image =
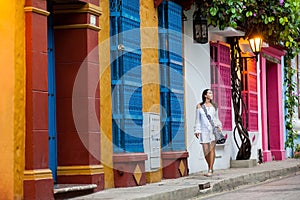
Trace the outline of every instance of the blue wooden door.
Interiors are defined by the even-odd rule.
[[[54,46],[54,36],[52,19],[52,15],[51,13],[48,17],[48,123],[49,139],[48,143],[49,147],[49,167],[52,172],[52,174],[54,181],[56,181],[57,161],[57,142],[56,121],[56,100],[55,79],[55,67]],[[48,10],[51,10],[51,6],[49,3],[51,1],[46,1],[48,2]]]
[[[143,152],[143,130],[142,126],[143,122],[142,107],[141,70],[140,30],[140,18],[139,14],[140,10],[140,0],[111,0],[110,3],[111,37],[111,71],[112,93],[113,133],[114,152]]]
[[[158,7],[159,21],[159,45],[160,51],[159,55],[160,69],[160,83],[161,85],[160,90],[161,106],[165,109],[161,109],[162,113],[161,114],[162,140],[162,146],[164,151],[176,151],[185,150],[184,125],[184,93],[183,70],[182,47],[182,9],[180,5],[170,1],[165,1]]]

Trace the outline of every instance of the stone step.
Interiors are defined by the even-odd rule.
[[[70,198],[78,196],[85,195],[91,193],[93,193],[93,190],[98,186],[95,184],[55,184],[54,187],[54,196],[56,200],[64,199],[66,198]]]

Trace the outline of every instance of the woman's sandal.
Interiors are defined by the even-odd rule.
[[[212,169],[211,171],[210,169],[207,174],[204,174],[204,176],[211,177],[213,173]]]

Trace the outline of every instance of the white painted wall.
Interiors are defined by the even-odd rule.
[[[260,94],[261,82],[260,76],[261,78],[260,63],[260,59],[258,59],[257,68],[257,89],[258,93],[257,97],[258,101],[258,132],[251,133],[251,131],[249,134],[251,139],[254,137],[252,136],[255,135],[255,140],[253,141],[251,140],[252,143],[252,146],[251,159],[258,159],[258,149],[261,149],[262,152],[262,126],[261,109],[261,98]]]
[[[188,19],[188,20],[184,22],[184,46],[185,68],[185,109],[186,113],[185,117],[186,123],[187,145],[187,149],[189,153],[188,164],[190,173],[193,173],[201,171],[207,171],[207,165],[203,153],[201,144],[199,144],[198,139],[194,135],[194,127],[196,107],[197,103],[201,102],[202,91],[207,88],[210,88],[211,84],[210,75],[210,53],[209,44],[201,44],[193,43],[192,20],[193,9],[192,9],[185,13]],[[229,168],[231,145],[229,140],[225,145],[218,146],[216,149],[216,154],[217,158],[213,169],[220,169]],[[209,40],[214,40],[211,35]]]

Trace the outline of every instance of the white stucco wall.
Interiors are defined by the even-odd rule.
[[[198,139],[193,134],[194,128],[196,105],[197,103],[201,102],[202,91],[207,88],[211,88],[210,71],[210,51],[209,44],[199,44],[193,43],[192,36],[193,36],[192,27],[192,19],[193,9],[185,13],[188,19],[188,20],[184,22],[184,31],[185,35],[184,40],[185,73],[185,96],[186,122],[187,144],[187,149],[189,153],[188,164],[190,173],[193,173],[207,170],[207,165],[203,154],[202,147],[199,143]],[[216,149],[216,155],[217,157],[215,162],[214,169],[220,169],[229,168],[230,155],[231,147],[229,140],[225,145],[218,146]],[[211,37],[210,40],[214,40]]]

